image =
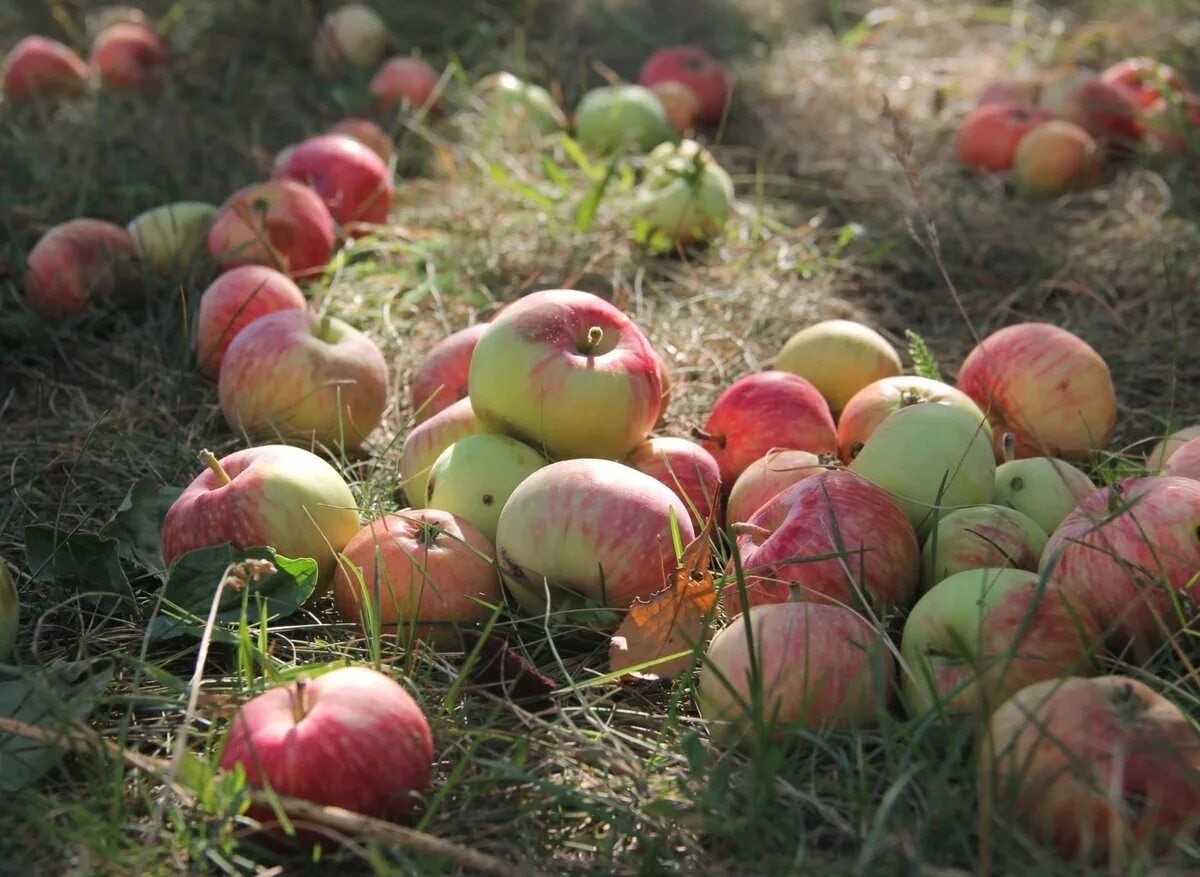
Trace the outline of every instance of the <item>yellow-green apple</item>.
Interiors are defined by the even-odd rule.
[[[475,413],[492,431],[510,433],[554,458],[587,457],[620,459],[646,438],[659,416],[662,392],[659,357],[636,325],[620,310],[592,293],[560,289],[536,292],[514,302],[497,314],[477,341],[470,363],[468,390]]]
[[[788,487],[825,469],[819,456],[806,451],[773,449],[745,469],[738,477],[730,490],[726,506],[725,520],[731,523],[747,522],[766,502]]]
[[[641,69],[638,79],[641,85],[651,88],[667,82],[682,84],[691,90],[698,100],[696,120],[703,125],[714,125],[720,122],[730,99],[730,85],[728,73],[723,65],[705,50],[696,46],[675,46],[659,49],[648,58]]]
[[[907,608],[916,592],[920,574],[920,547],[908,518],[887,493],[860,476],[844,470],[824,470],[793,485],[769,500],[746,523],[734,526],[746,592],[743,600],[732,558],[727,565],[722,600],[731,616],[750,606],[798,600],[835,603],[857,609],[867,606],[881,612],[890,607]]]
[[[1200,739],[1189,719],[1177,706],[1138,680],[1120,676],[1103,676],[1089,679],[1073,677],[1041,681],[1019,691],[992,714],[980,742],[979,787],[993,790],[992,811],[1012,820],[1065,857],[1087,864],[1106,863],[1109,874],[1131,873],[1182,838],[1193,839],[1200,821]]]
[[[217,213],[217,206],[202,202],[183,201],[163,205],[141,213],[127,224],[127,230],[133,238],[142,259],[158,273],[171,274],[192,266],[205,252],[205,242],[210,228]]]
[[[712,455],[698,444],[685,438],[665,436],[654,436],[635,448],[624,461],[628,465],[666,485],[684,502],[696,532],[700,532],[705,522],[715,515],[719,525],[721,486],[719,467]]]
[[[231,429],[258,438],[280,437],[317,443],[350,451],[356,450],[379,424],[388,401],[388,366],[376,344],[367,336],[340,320],[302,310],[286,309],[261,316],[236,335],[225,352],[218,377],[220,406]]]
[[[957,160],[967,167],[993,173],[1006,171],[1012,168],[1018,145],[1029,132],[1039,125],[1051,119],[1049,112],[1017,102],[994,102],[977,107],[964,118],[955,137],[954,148]]]
[[[112,24],[97,35],[91,47],[89,59],[91,65],[96,71],[103,86],[108,89],[127,91],[153,91],[161,85],[167,71],[168,51],[156,30],[148,24],[127,21]]]
[[[995,481],[994,502],[1014,509],[1030,517],[1048,534],[1052,533],[1083,499],[1095,491],[1095,486],[1084,472],[1065,461],[1044,457],[1029,457],[1019,460],[1010,460],[997,467]]]
[[[417,425],[406,436],[402,447],[400,468],[405,496],[410,507],[419,508],[423,506],[427,493],[427,482],[430,470],[443,451],[461,439],[473,435],[493,432],[475,416],[470,398],[464,398]]]
[[[674,492],[654,478],[611,460],[575,459],[551,463],[525,479],[512,493],[501,512],[496,538],[497,564],[511,593],[528,613],[537,616],[599,606],[625,610],[636,598],[646,598],[665,587],[676,566],[670,519],[673,513],[682,543],[689,543],[695,535],[686,507]]]
[[[1050,82],[1043,91],[1040,102],[1042,107],[1056,117],[1077,124],[1099,140],[1116,149],[1126,149],[1136,144],[1141,138],[1143,133],[1136,106],[1128,89],[1087,73],[1072,73]]]
[[[521,134],[543,136],[559,132],[568,127],[568,121],[563,111],[545,88],[523,80],[511,73],[502,71],[485,77],[476,85],[475,92],[486,108],[487,121],[505,136],[515,136]]]
[[[1029,517],[1011,508],[999,505],[982,505],[956,510],[941,518],[936,528],[926,538],[922,552],[922,589],[927,590],[940,581],[961,572],[987,568],[1012,568],[1036,572],[1048,538],[1048,533]]]
[[[796,602],[756,606],[719,631],[709,643],[697,688],[698,708],[705,719],[726,724],[713,729],[718,736],[735,740],[753,740],[761,728],[779,740],[790,729],[843,729],[868,727],[878,723],[894,696],[896,665],[882,632],[853,610],[834,605]]]
[[[120,226],[94,219],[74,219],[53,227],[42,236],[29,254],[23,284],[26,303],[33,312],[44,320],[53,321],[81,315],[91,310],[94,304],[122,299],[140,290],[137,247],[129,232]]]
[[[1129,643],[1140,658],[1163,642],[1165,635],[1191,619],[1188,597],[1199,582],[1200,562],[1200,482],[1178,477],[1154,476],[1126,481],[1096,491],[1083,500],[1051,536],[1042,560],[1042,573],[1090,610],[1106,633],[1121,644]]]
[[[377,818],[397,819],[411,812],[418,794],[427,788],[433,769],[433,742],[427,719],[418,704],[396,680],[366,666],[344,666],[310,678],[302,674],[294,681],[270,689],[244,703],[235,714],[218,761],[222,769],[244,768],[247,786]],[[248,815],[263,822],[275,822],[274,810],[266,805],[251,808]],[[297,837],[310,843],[329,839],[314,831],[301,829]]]
[[[410,405],[417,423],[426,420],[460,400],[467,397],[468,379],[471,359],[477,342],[487,327],[487,323],[479,323],[458,331],[439,342],[430,350],[413,375],[410,391]]]
[[[89,75],[88,67],[74,51],[60,42],[40,36],[26,36],[7,53],[3,67],[3,90],[10,101],[25,101],[76,97],[86,92]]]
[[[902,408],[889,416],[878,426],[850,465],[850,469],[888,491],[908,516],[918,534],[924,537],[939,518],[956,508],[992,502],[996,466],[983,421],[952,405],[924,404]]]
[[[703,445],[719,463],[723,483],[730,486],[748,466],[775,448],[805,450],[815,454],[832,453],[836,450],[836,428],[827,402],[809,381],[787,372],[772,370],[752,374],[738,380],[719,396],[702,430],[698,433]]]
[[[18,630],[19,620],[19,599],[15,584],[4,561],[0,558],[0,662],[6,661],[14,646]]]
[[[387,164],[370,148],[349,135],[330,133],[308,138],[288,150],[276,168],[275,175],[311,186],[323,200],[333,218],[340,226],[348,227],[356,223],[381,224],[386,222],[394,194],[394,184]]]
[[[661,144],[652,151],[645,176],[635,191],[631,214],[636,222],[636,239],[656,250],[669,251],[678,245],[697,244],[719,237],[724,228],[734,200],[733,181],[708,150],[698,147],[688,148],[689,140],[678,145],[669,142]]]
[[[1178,72],[1168,65],[1148,57],[1131,57],[1123,60],[1105,69],[1100,75],[1101,80],[1124,90],[1130,97],[1138,112],[1145,112],[1159,103],[1172,97],[1179,98],[1188,93],[1188,86]]]
[[[1012,80],[1000,80],[990,83],[979,95],[976,102],[977,106],[995,103],[1015,102],[1027,106],[1036,106],[1041,94],[1043,83],[1038,79],[1014,79]]]
[[[522,442],[504,435],[480,434],[459,439],[442,452],[429,470],[424,506],[453,514],[475,526],[491,542],[495,542],[497,525],[502,510],[509,497],[520,483],[546,464],[546,460],[535,450]]]
[[[972,569],[941,580],[919,599],[905,621],[901,649],[905,670],[901,680],[910,714],[918,715],[937,706],[951,712],[988,714],[1021,688],[1035,682],[1073,674],[1091,675],[1095,651],[1103,640],[1098,624],[1085,607],[1073,603],[1061,589],[1040,579],[1036,573],[1018,569]]]
[[[877,427],[890,415],[900,409],[924,403],[931,403],[955,407],[969,415],[977,422],[984,422],[986,434],[990,443],[992,432],[983,413],[969,396],[952,386],[937,380],[916,376],[896,376],[878,380],[868,385],[855,394],[845,406],[838,420],[838,455],[847,465],[858,453]]]
[[[700,99],[691,88],[680,82],[665,80],[649,86],[662,104],[671,125],[679,135],[686,135],[696,127],[701,106]]]
[[[427,109],[431,111],[439,111],[444,103],[439,90],[439,77],[430,65],[419,58],[402,56],[389,59],[379,69],[371,79],[368,88],[375,101],[376,108],[381,111],[397,106],[406,109]]]
[[[501,583],[492,562],[494,548],[490,540],[468,521],[440,509],[405,510],[380,518],[357,533],[342,550],[332,588],[340,616],[370,632],[374,624],[384,631],[394,631],[402,639],[419,638],[445,650],[462,647],[461,629],[486,622],[503,599]]]
[[[1014,170],[1017,187],[1024,194],[1033,198],[1054,198],[1070,192],[1082,191],[1094,187],[1099,180],[1103,155],[1094,138],[1082,127],[1066,120],[1052,120],[1037,127],[1021,140],[1014,161]]]
[[[354,138],[377,154],[385,163],[389,161],[395,150],[395,145],[391,137],[377,124],[369,119],[353,117],[345,119],[329,128],[329,133],[346,135]]]
[[[207,468],[193,480],[167,511],[162,530],[162,557],[169,566],[189,551],[228,542],[238,549],[268,545],[285,557],[312,557],[318,564],[322,580],[327,582],[334,571],[335,557],[360,528],[355,497],[341,475],[325,460],[303,449],[282,445],[267,445],[241,450],[218,460],[209,451],[200,455]]]
[[[879,380],[900,375],[903,366],[894,348],[883,336],[861,323],[839,319],[819,322],[794,333],[783,346],[774,363],[774,369],[790,372],[810,381],[825,397],[835,417],[839,415],[853,397],[861,390]]]
[[[218,276],[201,296],[196,322],[196,354],[201,372],[211,378],[217,378],[226,351],[236,336],[251,323],[260,317],[281,310],[305,310],[306,300],[300,288],[287,276],[269,267],[258,265],[247,265],[232,269]]]
[[[384,55],[388,34],[386,24],[371,7],[357,2],[339,7],[326,14],[319,26],[313,48],[315,66],[320,73],[329,73],[346,66],[363,70],[371,68],[378,64]]]
[[[1185,443],[1174,451],[1164,466],[1162,471],[1163,475],[1182,477],[1200,481],[1200,438],[1196,438]]]
[[[1084,340],[1062,328],[1047,323],[1021,323],[998,330],[979,343],[964,360],[956,385],[983,409],[994,427],[998,456],[1004,450],[999,441],[1007,431],[1015,437],[1015,457],[1050,456],[1071,460],[1086,459],[1092,450],[1107,445],[1115,429],[1117,406],[1115,393],[1107,364]]]
[[[296,277],[320,275],[333,252],[335,242],[334,221],[322,198],[309,187],[290,179],[276,179],[247,186],[234,193],[220,208],[208,236],[208,251],[225,269],[247,264],[264,264]]]
[[[621,84],[596,88],[586,93],[576,107],[574,119],[576,138],[584,148],[601,155],[646,152],[663,142],[674,140],[677,136],[658,97],[648,88],[638,85]]]
[[[1147,458],[1147,468],[1151,474],[1156,474],[1161,471],[1174,453],[1186,443],[1193,439],[1200,438],[1200,423],[1189,427],[1185,427],[1174,432],[1157,442]]]

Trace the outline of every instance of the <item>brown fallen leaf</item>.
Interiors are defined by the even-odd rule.
[[[553,679],[541,673],[525,658],[510,648],[506,640],[499,636],[491,635],[483,642],[476,660],[468,669],[474,686],[505,696],[514,703],[531,712],[540,712],[554,707],[553,692],[558,687]],[[465,649],[468,653],[473,650],[482,635],[465,629],[462,633]]]

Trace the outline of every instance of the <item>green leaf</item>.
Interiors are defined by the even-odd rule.
[[[576,213],[576,231],[582,233],[589,231],[593,223],[594,218],[611,180],[618,176],[619,158],[614,158],[607,167],[607,172],[588,192],[581,203]]]
[[[120,562],[120,545],[118,540],[91,533],[62,533],[51,524],[34,524],[25,528],[26,563],[35,580],[72,586],[89,595],[83,600],[86,604],[106,613],[114,611],[119,602],[127,602],[131,608],[137,608],[134,595]]]
[[[163,521],[169,508],[183,492],[182,488],[161,485],[153,478],[145,477],[134,483],[111,520],[100,531],[100,536],[117,540],[120,558],[140,566],[155,575],[164,574],[166,567],[161,554],[161,533]]]
[[[914,366],[914,370],[919,376],[933,380],[942,380],[939,365],[922,337],[913,330],[909,329],[905,333],[909,345],[909,354]]]

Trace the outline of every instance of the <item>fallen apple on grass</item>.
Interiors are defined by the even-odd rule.
[[[297,278],[308,277],[321,274],[333,253],[335,242],[334,221],[322,198],[309,187],[290,179],[277,179],[244,187],[233,194],[220,208],[208,236],[209,253],[224,269],[249,264],[267,265]]]
[[[695,532],[699,533],[707,521],[715,515],[719,520],[721,488],[719,465],[702,446],[685,438],[665,436],[654,436],[635,448],[624,461],[626,465],[652,477],[672,490],[685,503]]]
[[[708,150],[686,140],[679,144],[663,143],[651,151],[645,177],[635,190],[631,214],[634,221],[635,239],[657,252],[668,252],[682,246],[702,244],[721,237],[734,201],[733,181]]]
[[[1175,450],[1165,464],[1162,471],[1162,475],[1182,477],[1200,481],[1200,437],[1186,442]]]
[[[1055,198],[1071,192],[1083,191],[1094,187],[1100,179],[1103,154],[1093,137],[1080,126],[1066,120],[1053,120],[1040,125],[1025,136],[1018,147],[1014,161],[1014,170],[1017,189],[1030,198]]]
[[[57,41],[39,36],[27,36],[16,44],[6,55],[3,67],[3,91],[10,101],[49,100],[78,97],[87,90],[89,71],[83,60],[69,47]]]
[[[983,505],[956,510],[941,518],[936,529],[926,538],[922,552],[922,589],[927,590],[944,579],[968,570],[1010,568],[1036,572],[1049,536],[1033,519],[1011,508],[999,505]]]
[[[680,82],[669,80],[665,80],[649,86],[661,103],[672,127],[682,136],[687,134],[695,128],[701,108],[700,98],[688,86]]]
[[[659,49],[648,58],[641,69],[638,79],[641,85],[652,89],[667,83],[679,83],[688,88],[697,98],[696,122],[706,125],[715,125],[720,122],[730,101],[730,87],[729,76],[724,66],[704,49],[696,46],[675,46]]]
[[[320,24],[313,45],[314,62],[318,72],[329,73],[346,66],[364,70],[372,68],[379,63],[385,52],[388,35],[386,24],[372,8],[364,4],[352,3],[338,8],[327,13]]]
[[[408,505],[413,508],[423,507],[427,494],[427,483],[430,470],[443,451],[461,439],[468,436],[492,432],[475,414],[470,398],[463,398],[414,427],[406,436],[401,450],[400,471],[403,481],[403,489]]]
[[[1083,499],[1094,492],[1095,486],[1084,472],[1065,461],[1044,457],[1029,457],[1019,460],[1010,460],[998,466],[996,470],[994,500],[996,504],[1010,507],[1028,516],[1040,526],[1045,533],[1052,534]]]
[[[1167,435],[1157,442],[1147,457],[1147,468],[1151,474],[1158,474],[1176,451],[1191,439],[1200,438],[1200,423],[1179,429]]]
[[[1055,117],[1078,125],[1104,144],[1119,151],[1131,149],[1141,140],[1143,132],[1137,109],[1128,90],[1088,73],[1072,73],[1050,82],[1041,95],[1041,106]]]
[[[1101,72],[1100,79],[1125,91],[1138,111],[1145,112],[1159,103],[1172,97],[1181,98],[1188,92],[1188,86],[1178,72],[1168,65],[1148,57],[1131,57],[1116,63]]]
[[[45,321],[57,321],[81,315],[101,304],[119,303],[140,292],[142,287],[136,242],[126,229],[104,221],[82,218],[67,221],[50,229],[38,241],[28,255],[23,284],[25,300],[31,311]]]
[[[484,106],[488,125],[504,136],[511,137],[522,135],[544,136],[560,132],[568,127],[568,119],[549,91],[542,87],[526,81],[508,72],[501,71],[483,78],[475,87],[475,93]]]
[[[456,332],[436,344],[425,357],[414,373],[410,389],[410,406],[417,423],[426,420],[455,403],[467,397],[468,380],[471,360],[477,343],[489,324],[478,323]]]
[[[266,266],[247,265],[232,269],[218,276],[202,294],[197,314],[195,351],[201,372],[210,378],[217,379],[226,351],[236,336],[259,317],[281,310],[304,310],[307,305],[303,292],[288,276]]]
[[[788,487],[825,469],[819,456],[806,451],[773,449],[745,469],[738,477],[729,492],[725,518],[730,524],[748,521],[766,502]]]
[[[508,436],[481,434],[459,439],[442,452],[429,470],[424,507],[448,512],[476,527],[491,543],[495,542],[497,525],[503,508],[509,497],[519,484],[546,464],[546,460],[533,448]]]
[[[344,229],[360,223],[377,224],[386,223],[394,195],[392,175],[386,163],[368,147],[353,137],[342,134],[324,134],[306,139],[288,150],[275,169],[278,177],[294,180],[312,187],[323,200],[335,222]]]
[[[13,649],[19,628],[19,598],[15,585],[6,563],[0,558],[0,663],[6,662]]]
[[[340,134],[352,137],[376,153],[383,162],[388,163],[395,150],[395,145],[391,137],[377,124],[369,119],[359,118],[347,118],[331,127],[328,133],[333,134]]]
[[[166,75],[168,63],[168,51],[157,31],[147,23],[127,22],[113,23],[97,35],[92,45],[89,60],[104,87],[111,90],[146,92],[158,89]]]
[[[393,109],[440,111],[444,103],[439,91],[439,77],[430,65],[419,58],[402,56],[389,59],[379,69],[370,81],[368,88],[375,101],[376,110],[382,111]]]
[[[576,108],[574,119],[576,140],[586,149],[602,156],[625,153],[645,153],[662,143],[676,140],[677,136],[658,97],[650,89],[639,85],[621,84],[593,89],[585,94]]]
[[[217,206],[202,202],[183,201],[163,205],[141,213],[127,224],[126,228],[134,240],[141,258],[158,273],[165,275],[175,274],[194,266],[206,253],[205,244],[209,230],[217,213]]]
[[[825,397],[836,418],[859,391],[879,380],[900,375],[903,366],[894,348],[883,336],[861,323],[839,319],[823,321],[799,330],[787,340],[774,361],[774,369],[793,373],[810,381]]]
[[[1050,113],[1018,102],[996,102],[977,107],[964,118],[955,137],[954,148],[956,157],[964,166],[991,173],[1003,172],[1012,168],[1018,145],[1029,132],[1052,118]]]

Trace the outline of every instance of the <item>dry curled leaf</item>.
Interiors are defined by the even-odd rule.
[[[553,693],[557,686],[554,680],[538,671],[528,660],[510,648],[506,640],[499,636],[491,635],[483,642],[476,660],[469,668],[470,676],[475,687],[501,694],[530,712],[539,712],[554,707]],[[473,631],[463,630],[464,646],[468,651],[473,649],[481,635]]]

